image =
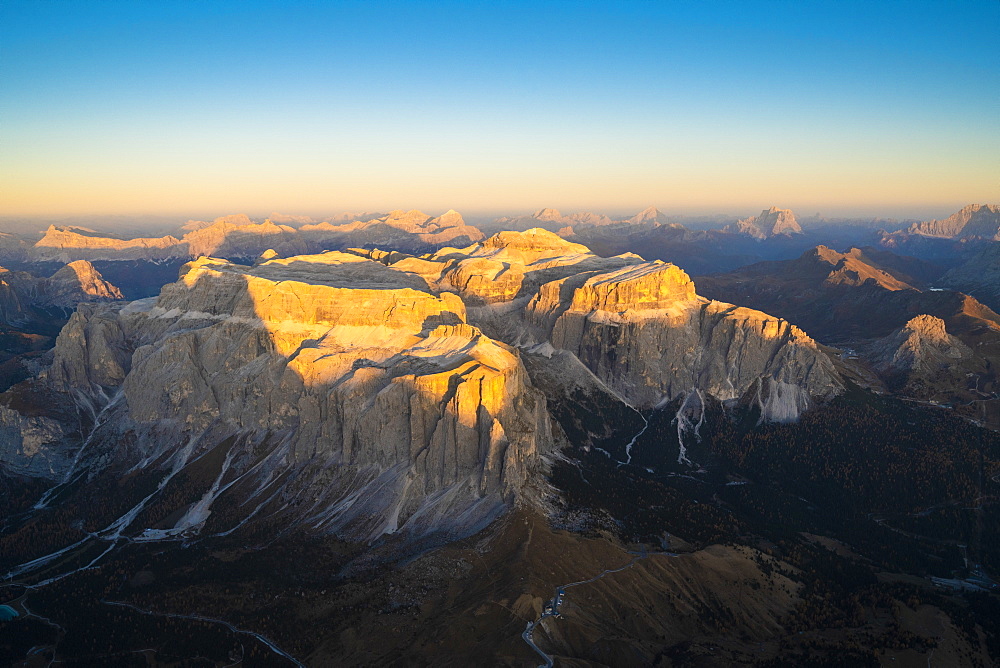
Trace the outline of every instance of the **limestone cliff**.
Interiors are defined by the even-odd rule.
[[[83,305],[59,337],[52,365],[41,381],[69,397],[88,397],[101,412],[83,464],[97,460],[121,469],[157,461],[168,476],[222,444],[233,442],[225,470],[248,481],[239,504],[257,496],[265,486],[285,501],[287,521],[366,538],[404,528],[412,532],[473,530],[515,500],[551,439],[544,397],[532,387],[516,350],[492,340],[466,321],[466,307],[455,293],[433,294],[421,278],[351,254],[336,253],[267,260],[252,268],[206,257],[187,264],[179,281],[164,288],[159,297],[121,306]],[[176,530],[191,531],[193,524],[188,520]],[[6,451],[17,448],[11,435]]]
[[[119,300],[123,298],[119,289],[108,281],[87,260],[78,260],[69,263],[47,279],[41,282],[38,289],[38,299],[45,304],[67,308],[73,308],[81,302]]]
[[[814,397],[829,397],[842,391],[842,385],[831,361],[803,331],[785,321],[759,312],[701,298],[687,274],[675,266],[661,262],[646,262],[634,254],[602,258],[541,228],[520,232],[501,232],[480,243],[463,249],[448,248],[420,258],[381,258],[392,268],[422,277],[434,290],[458,292],[470,307],[470,319],[496,337],[528,348],[547,341],[556,348],[571,351],[600,379],[634,406],[649,407],[704,390],[723,401],[758,392],[766,418],[793,421]]]
[[[871,357],[881,371],[893,373],[923,373],[936,372],[973,356],[973,351],[956,337],[946,331],[944,319],[923,314],[913,318],[900,329],[886,337],[875,342],[871,348]]]
[[[786,321],[756,311],[700,298],[686,274],[672,265],[651,263],[592,276],[573,290],[569,306],[556,317],[549,336],[553,346],[573,352],[603,381],[633,405],[647,408],[700,389],[721,400],[737,399],[764,381],[761,407],[767,418],[778,421],[794,420],[810,403],[810,397],[830,397],[842,389],[832,363],[806,334]],[[555,314],[552,290],[541,292],[528,308],[529,313]]]

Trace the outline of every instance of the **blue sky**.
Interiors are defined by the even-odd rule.
[[[530,210],[544,206],[626,213],[653,204],[666,211],[747,214],[773,204],[838,215],[944,215],[968,202],[1000,202],[1000,3],[996,0],[937,2],[693,2],[547,3],[345,2],[341,3],[185,2],[5,2],[0,5],[0,214],[171,213],[218,215],[236,211],[310,213],[398,208],[455,209],[468,213]]]

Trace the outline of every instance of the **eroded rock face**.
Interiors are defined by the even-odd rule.
[[[913,318],[903,327],[872,345],[872,357],[879,369],[885,372],[906,373],[931,373],[947,367],[963,359],[970,359],[973,355],[973,351],[956,337],[946,331],[944,320],[934,316],[923,314]]]
[[[82,305],[60,336],[45,382],[69,394],[90,388],[114,399],[93,439],[110,445],[126,432],[140,435],[131,451],[119,450],[112,458],[123,468],[141,461],[169,462],[169,467],[181,466],[228,439],[242,439],[227,460],[228,471],[255,481],[259,491],[281,478],[278,492],[291,507],[289,521],[366,538],[407,527],[411,531],[472,530],[514,501],[551,441],[544,398],[532,386],[515,349],[491,339],[466,321],[466,307],[456,294],[430,292],[423,279],[348,253],[266,260],[253,268],[204,257],[187,265],[179,282],[165,287],[160,297],[120,307]]]
[[[40,298],[47,304],[71,309],[82,302],[122,300],[123,296],[118,288],[104,279],[91,263],[85,260],[78,260],[69,263],[43,282],[40,287]]]
[[[756,400],[767,420],[794,420],[816,398],[838,393],[842,387],[829,359],[799,329],[775,317],[699,297],[688,275],[673,265],[628,254],[604,259],[543,229],[523,233],[502,233],[466,248],[448,248],[420,257],[374,250],[260,258],[250,267],[204,256],[184,266],[180,279],[152,298],[127,304],[82,304],[58,338],[52,363],[36,384],[84,417],[75,442],[68,421],[50,415],[63,434],[18,413],[12,398],[4,415],[3,458],[59,479],[99,471],[104,475],[141,470],[160,489],[178,489],[150,503],[183,499],[150,515],[161,523],[131,528],[133,538],[151,540],[200,531],[216,507],[228,520],[213,519],[215,532],[265,513],[273,521],[370,540],[387,532],[469,534],[520,498],[533,498],[543,454],[555,447],[545,398],[532,384],[517,348],[551,359],[559,358],[635,408],[651,408],[679,398],[704,410],[704,397]],[[180,471],[214,465],[210,475],[184,477]],[[120,528],[142,517],[141,508],[114,525]]]
[[[16,475],[58,480],[71,465],[74,455],[79,446],[78,437],[64,422],[46,415],[28,414],[0,405],[0,465],[6,472]]]
[[[831,361],[810,337],[786,321],[759,312],[701,298],[687,274],[675,266],[661,262],[647,262],[632,254],[603,259],[540,228],[521,233],[504,231],[466,249],[447,249],[419,258],[383,259],[391,268],[421,276],[435,290],[456,290],[470,306],[470,319],[501,339],[526,347],[547,343],[575,354],[588,368],[632,405],[647,408],[701,390],[728,401],[756,391],[767,419],[795,420],[812,398],[833,396],[843,388]]]
[[[765,417],[778,421],[794,420],[810,403],[810,397],[829,397],[842,389],[832,363],[806,334],[790,323],[756,311],[699,298],[686,274],[672,265],[650,264],[594,276],[575,289],[568,309],[559,314],[552,327],[550,337],[553,346],[574,352],[597,376],[633,405],[647,408],[701,389],[720,400],[739,399],[763,380],[766,396],[761,397]],[[555,307],[541,294],[528,310],[552,313]]]

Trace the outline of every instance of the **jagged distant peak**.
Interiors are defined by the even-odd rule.
[[[884,372],[907,373],[917,371],[928,372],[949,367],[957,361],[972,356],[972,350],[960,340],[946,331],[945,322],[940,318],[927,314],[921,314],[912,318],[901,328],[872,344],[872,356],[877,368]]]
[[[447,225],[465,225],[464,219],[459,212],[453,209],[449,209],[448,211],[428,221],[442,226]]]
[[[496,233],[482,242],[483,246],[489,248],[512,248],[537,250],[546,249],[557,249],[571,253],[590,252],[585,246],[565,240],[557,234],[543,228],[536,227],[523,231],[502,231]]]
[[[119,300],[123,298],[119,288],[104,279],[101,273],[87,260],[76,260],[65,265],[43,282],[43,292],[47,302],[57,306],[72,307],[81,302],[99,300]]]
[[[431,216],[417,209],[413,209],[408,211],[398,210],[391,211],[385,216],[384,221],[388,223],[397,222],[401,222],[416,225],[423,223],[431,219]]]
[[[285,214],[278,212],[272,212],[268,217],[268,219],[275,223],[282,224],[311,224],[316,222],[311,216],[290,214]]]
[[[974,238],[1000,240],[1000,205],[984,204],[969,204],[947,218],[943,220],[931,220],[913,224],[908,231],[918,235],[950,238]]]
[[[539,210],[532,214],[532,217],[541,220],[549,221],[554,220],[561,220],[563,217],[561,213],[556,209],[547,207]]]
[[[634,224],[647,224],[652,223],[667,224],[666,216],[656,207],[651,205],[624,221]]]
[[[240,226],[240,227],[254,225],[254,221],[246,214],[241,213],[237,214],[232,214],[218,217],[213,220],[213,225]]]
[[[779,235],[789,236],[802,233],[802,229],[791,209],[783,209],[772,205],[769,209],[763,209],[759,215],[739,220],[734,226],[728,226],[727,230],[745,234],[758,239],[765,239]]]

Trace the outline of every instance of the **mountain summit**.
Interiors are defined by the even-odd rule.
[[[754,238],[762,240],[781,235],[789,236],[802,233],[802,229],[798,223],[792,210],[773,207],[764,210],[757,216],[739,220],[733,225],[725,228],[729,231],[745,234]]]

